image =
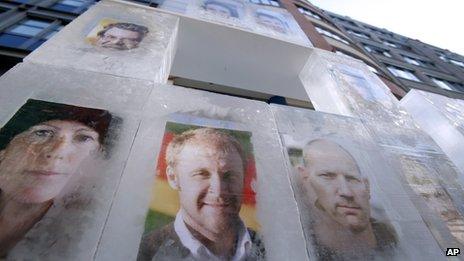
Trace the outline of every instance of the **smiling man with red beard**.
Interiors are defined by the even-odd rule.
[[[180,209],[176,216],[175,221],[158,230],[152,232],[143,238],[137,260],[264,260],[264,249],[261,242],[254,231],[247,229],[239,216],[241,206],[246,162],[241,145],[235,138],[222,131],[209,128],[201,128],[194,130],[187,131],[175,137],[167,148],[166,157],[167,165],[166,169],[169,185],[179,193]]]
[[[396,236],[392,228],[371,218],[370,195],[369,180],[363,176],[359,167],[352,155],[338,144],[332,141],[324,139],[319,139],[309,142],[303,149],[303,166],[299,167],[300,175],[305,196],[305,200],[308,205],[311,219],[311,233],[316,245],[318,257],[322,260],[339,260],[363,258],[370,259],[375,251],[383,251],[396,245]]]

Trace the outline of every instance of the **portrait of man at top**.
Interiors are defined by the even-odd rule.
[[[128,50],[132,49],[137,48],[149,31],[147,27],[130,23],[124,23],[119,22],[115,23],[111,23],[107,25],[101,30],[97,34],[97,40],[95,44],[96,46],[118,50]]]
[[[241,144],[234,137],[223,131],[211,128],[200,128],[192,130],[185,131],[175,136],[166,149],[167,175],[169,186],[178,191],[180,208],[173,222],[157,230],[150,232],[143,237],[137,260],[264,260],[264,247],[256,232],[246,227],[239,215],[242,202],[246,161]]]
[[[303,149],[303,165],[298,167],[300,184],[302,188],[302,199],[308,208],[308,213],[311,224],[306,224],[309,229],[319,260],[345,260],[353,258],[371,258],[374,253],[389,251],[396,246],[397,242],[395,230],[388,224],[382,223],[371,217],[370,194],[369,181],[352,155],[345,148],[333,141],[326,139],[315,139],[306,144]]]
[[[204,10],[223,18],[239,18],[239,15],[237,10],[237,6],[232,3],[234,2],[229,2],[226,0],[205,0],[201,6]]]

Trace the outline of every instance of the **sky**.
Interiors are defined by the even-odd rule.
[[[324,9],[341,15],[348,16],[359,21],[379,27],[410,38],[419,40],[425,43],[433,45],[459,54],[464,55],[464,0],[442,0],[438,1],[426,0],[309,0],[312,4]]]

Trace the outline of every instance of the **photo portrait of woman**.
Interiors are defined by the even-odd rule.
[[[112,117],[108,111],[97,109],[79,107],[30,99],[15,114],[0,130],[0,258],[4,257],[47,212],[54,203],[55,199],[62,191],[86,160],[98,157],[104,153],[107,141],[107,135]]]

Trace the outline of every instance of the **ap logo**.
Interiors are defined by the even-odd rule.
[[[446,252],[446,256],[458,256],[456,255],[460,254],[460,249],[458,248],[447,248]]]

